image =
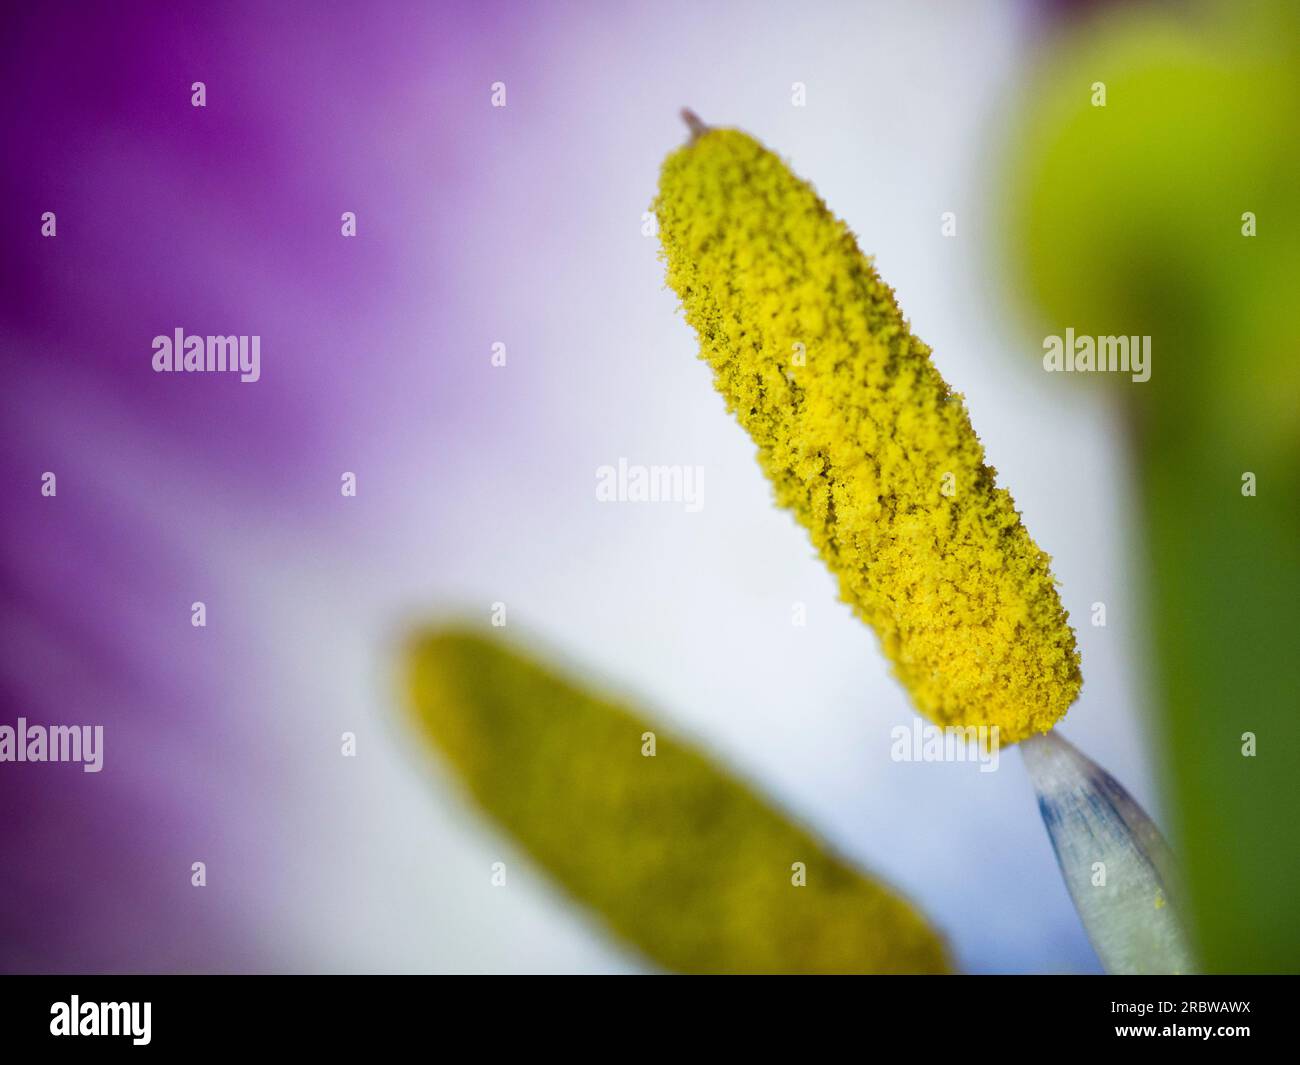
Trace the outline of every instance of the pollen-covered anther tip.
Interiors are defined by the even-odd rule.
[[[930,348],[913,336],[900,308],[847,227],[781,159],[740,130],[704,127],[706,135],[669,155],[661,171],[656,217],[670,285],[677,293],[728,406],[749,433],[781,504],[793,510],[860,618],[874,627],[916,707],[940,725],[999,726],[1001,744],[1016,742],[1055,723],[1075,700],[1081,683],[1078,649],[1044,552],[1031,539],[1008,492],[998,487],[961,400],[932,363]],[[683,116],[693,131],[703,124],[688,112]]]
[[[691,141],[692,143],[704,134],[708,132],[709,128],[690,108],[682,108],[680,112],[681,117],[688,127],[691,133]]]

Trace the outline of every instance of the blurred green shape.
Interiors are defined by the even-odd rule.
[[[612,931],[667,969],[695,973],[936,973],[950,970],[945,945],[920,914],[895,892],[850,865],[710,759],[620,703],[592,693],[506,644],[466,628],[447,628],[420,634],[410,645],[407,661],[409,705],[419,729],[455,773],[477,804],[574,898],[599,914]],[[801,862],[807,886],[794,885]]]
[[[1300,34],[1296,10],[1284,4],[1203,6],[1179,23],[1145,9],[1110,16],[1047,50],[1008,170],[1006,209],[1018,289],[1027,294],[1046,333],[1152,336],[1152,379],[1139,384],[1120,374],[1080,375],[1108,386],[1122,404],[1137,452],[1137,549],[1147,575],[1149,649],[1154,651],[1163,772],[1204,964],[1209,971],[1294,971],[1300,967],[1300,741],[1295,719],[1300,706],[1300,335],[1296,311],[1300,269]],[[1106,83],[1106,107],[1092,106],[1093,83]],[[1246,473],[1255,474],[1257,495],[1242,494]],[[1247,733],[1255,736],[1256,756],[1243,755]],[[1254,216],[1256,236],[1244,235],[1247,211]]]

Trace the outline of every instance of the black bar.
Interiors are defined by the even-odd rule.
[[[868,1058],[952,1048],[974,1053],[1000,1043],[1020,1044],[1015,1057],[1046,1060],[1088,1049],[1129,1043],[1161,1051],[1203,1045],[1217,1053],[1287,1047],[1295,1042],[1294,978],[1252,976],[1164,977],[991,977],[731,978],[607,977],[185,976],[17,976],[0,979],[0,1029],[6,1061],[54,1051],[100,1052],[111,1047],[137,1054],[289,1049],[340,1053],[422,1047],[421,1055],[461,1057],[469,1049],[455,1050],[467,1036],[486,1059],[512,1040],[535,1049],[603,1048],[612,1058],[634,1048],[690,1056],[703,1045],[736,1046],[754,1042],[773,1052],[813,1048],[829,1040]],[[74,995],[86,1029],[114,1017],[127,1034],[51,1034],[70,1015]],[[144,1025],[144,1003],[149,1003],[147,1043],[135,1043]],[[103,1004],[136,1004],[133,1015]]]

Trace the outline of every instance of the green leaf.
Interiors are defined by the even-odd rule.
[[[1300,475],[1300,360],[1296,359],[1295,293],[1300,290],[1300,217],[1295,208],[1300,159],[1300,41],[1294,4],[1211,5],[1177,22],[1149,8],[1116,16],[1051,48],[1027,102],[1021,140],[1007,170],[1007,216],[1018,267],[1017,282],[1048,332],[1070,326],[1080,335],[1142,334],[1152,337],[1151,381],[1133,384],[1126,375],[1099,375],[1122,402],[1134,445],[1138,525],[1132,536],[1136,561],[1143,567],[1156,731],[1173,838],[1187,876],[1189,916],[1204,964],[1212,972],[1295,971],[1300,964],[1300,796],[1295,785],[1300,739],[1295,723],[1300,687],[1300,537],[1296,536]],[[1092,107],[1087,88],[1096,79],[1108,84],[1107,106]]]

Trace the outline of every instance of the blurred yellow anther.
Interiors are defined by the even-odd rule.
[[[919,912],[893,889],[850,864],[709,758],[620,702],[606,698],[503,643],[467,629],[446,628],[418,634],[409,648],[405,678],[411,712],[421,733],[438,749],[465,789],[527,855],[573,897],[599,914],[608,928],[665,968],[692,973],[939,973],[951,969],[944,942]]]
[[[1078,652],[1049,569],[1049,557],[1029,538],[1007,490],[998,488],[960,396],[951,392],[931,361],[929,348],[912,335],[893,297],[847,228],[781,160],[743,132],[702,128],[664,163],[656,206],[669,283],[679,296],[728,406],[754,440],[779,502],[793,511],[838,579],[842,598],[875,629],[898,677],[922,712],[940,724],[998,726],[1003,743],[1048,730],[1075,700],[1081,684]]]

